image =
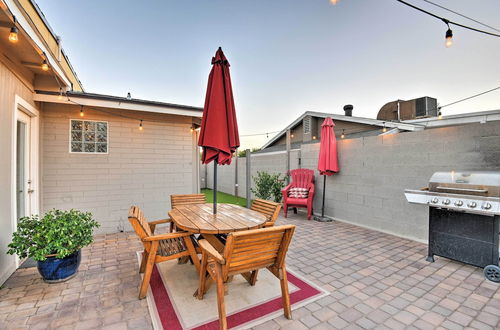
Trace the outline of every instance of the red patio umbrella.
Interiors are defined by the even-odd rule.
[[[330,176],[340,171],[338,163],[336,139],[334,131],[334,127],[335,125],[331,117],[326,117],[322,125],[319,156],[318,163],[318,169],[320,174],[324,176],[323,189],[322,209],[321,218],[315,216],[315,220],[322,221],[332,221],[324,217],[324,212],[326,189],[326,176]]]
[[[240,145],[235,110],[229,67],[230,65],[220,46],[212,60],[212,68],[209,76],[205,102],[198,145],[202,147],[202,163],[207,164],[214,160],[214,214],[216,214],[217,192],[217,165],[227,165],[231,163],[232,159],[232,155]]]

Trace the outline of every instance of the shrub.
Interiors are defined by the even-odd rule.
[[[280,174],[271,174],[264,172],[258,171],[256,176],[252,176],[255,184],[255,189],[251,187],[251,190],[258,198],[266,200],[273,200],[276,202],[280,202],[282,198],[281,190],[284,188],[285,184],[284,177],[282,178]]]
[[[38,215],[34,215],[30,217],[24,217],[19,220],[17,230],[13,235],[12,242],[7,246],[9,247],[8,254],[17,254],[20,258],[30,257],[38,261],[42,261],[46,259],[48,255],[54,255],[58,258],[63,258],[92,243],[93,239],[92,235],[93,229],[99,227],[99,223],[94,220],[91,213],[86,213],[75,210],[63,211],[54,209],[48,212],[40,219]]]

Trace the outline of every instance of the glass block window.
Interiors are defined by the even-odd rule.
[[[81,120],[70,120],[70,152],[75,153],[108,153],[108,122]]]

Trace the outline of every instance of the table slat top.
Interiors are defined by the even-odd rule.
[[[168,213],[170,217],[178,227],[184,230],[196,233],[220,234],[243,230],[258,228],[262,226],[268,219],[263,214],[237,205],[229,204],[217,204],[217,214],[213,215],[213,204],[212,203],[201,204],[181,205],[176,207]]]

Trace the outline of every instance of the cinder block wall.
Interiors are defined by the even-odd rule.
[[[258,171],[264,171],[273,174],[280,174],[284,176],[286,172],[286,152],[279,152],[268,155],[260,153],[252,154],[251,157],[251,187],[254,188],[254,183],[253,179],[257,174]],[[231,165],[218,166],[218,190],[230,194],[234,194],[235,190],[235,162],[233,158]],[[242,197],[246,197],[246,157],[238,158],[238,196]],[[207,171],[207,187],[213,190],[213,162],[212,162],[202,170],[200,175],[204,175],[205,171]],[[299,168],[299,160],[300,150],[293,150],[291,153],[290,168],[292,169]],[[256,197],[252,194],[252,198]]]
[[[165,218],[170,207],[170,194],[193,193],[193,137],[190,131],[192,118],[158,114],[138,114],[138,118],[149,119],[157,122],[144,122],[144,131],[139,131],[138,126],[139,121],[109,115],[101,112],[85,109],[85,119],[108,121],[108,133],[109,139],[108,154],[85,154],[69,153],[69,131],[70,119],[79,119],[79,106],[44,104],[42,112],[42,186],[42,212],[53,208],[66,209],[72,208],[92,212],[101,225],[99,232],[114,232],[131,229],[127,217],[128,210],[131,205],[141,206],[147,218],[151,220]]]
[[[428,210],[426,206],[410,204],[405,200],[404,189],[410,188],[415,189],[427,187],[430,176],[437,171],[462,170],[500,170],[500,122],[484,123],[425,130],[425,131],[337,141],[341,172],[337,175],[327,178],[326,203],[325,213],[330,216],[356,224],[406,237],[423,241],[427,241],[428,229]],[[302,146],[303,167],[316,168],[318,156],[319,144]],[[317,176],[316,190],[318,194],[314,202],[315,211],[320,212],[322,193],[322,177]]]
[[[430,176],[437,171],[462,170],[500,170],[500,121],[481,124],[471,124],[460,126],[431,129],[422,131],[344,140],[338,140],[338,151],[341,170],[339,174],[327,178],[326,202],[325,214],[340,220],[405,237],[426,242],[428,231],[428,210],[426,206],[410,204],[405,199],[404,192],[406,188],[418,189],[427,186]],[[317,166],[319,143],[301,145],[301,167],[314,169],[316,174],[316,196],[314,200],[315,213],[319,213],[321,209],[323,178],[318,175]],[[252,155],[252,176],[260,169],[273,173],[284,173],[286,166],[286,154]],[[298,168],[298,152],[292,153],[291,168]],[[239,182],[245,182],[245,173],[240,171]],[[244,189],[240,189],[240,193],[244,195]]]

